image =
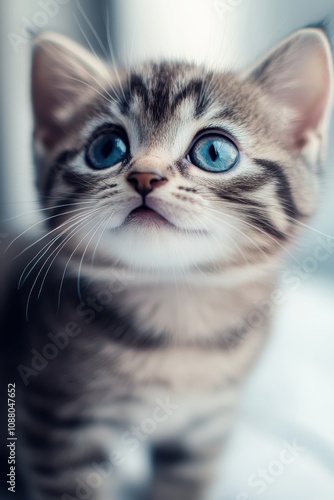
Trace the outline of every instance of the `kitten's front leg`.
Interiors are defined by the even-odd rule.
[[[50,408],[47,404],[41,405],[30,396],[28,403],[22,412],[22,428],[24,435],[24,443],[25,461],[28,465],[26,472],[27,480],[33,500],[139,500],[141,496],[140,490],[142,485],[136,483],[138,477],[133,478],[128,472],[128,466],[117,445],[118,439],[122,432],[122,424],[107,417],[98,419],[83,417],[84,411],[79,418],[74,412],[66,414],[54,408]],[[146,449],[141,449],[140,453],[144,454]],[[143,476],[143,487],[145,482]]]
[[[234,404],[219,404],[219,394],[215,396],[216,404],[211,401],[212,405],[209,409],[209,400],[204,398],[198,412],[193,411],[186,426],[181,429],[177,435],[161,442],[156,442],[153,451],[153,483],[147,500],[207,500],[213,482],[218,473],[219,460],[234,415]],[[222,392],[222,402],[226,398]]]
[[[219,457],[221,452],[222,443],[219,440],[216,444],[205,448],[202,451],[190,449],[179,445],[173,448],[167,447],[156,450],[155,457],[155,464],[154,481],[149,495],[148,500],[206,500],[208,492],[211,486],[215,475]]]
[[[37,420],[35,425],[25,424],[25,447],[26,461],[29,465],[27,471],[27,479],[34,500],[79,500],[83,499],[98,500],[104,500],[118,497],[114,495],[111,497],[112,487],[112,466],[109,456],[108,445],[100,443],[98,438],[94,443],[94,435],[96,431],[93,424],[87,424],[92,428],[87,430],[87,425],[78,423],[73,426],[74,422],[64,420],[59,422],[53,421],[51,427]]]

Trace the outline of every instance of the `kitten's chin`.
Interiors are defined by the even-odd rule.
[[[149,226],[132,225],[124,226],[110,233],[101,246],[103,253],[115,260],[133,268],[144,269],[184,270],[195,266],[209,264],[224,260],[228,261],[233,252],[233,247],[226,238],[215,236],[199,231],[188,232],[179,230],[169,223],[165,224],[155,223],[151,221]]]

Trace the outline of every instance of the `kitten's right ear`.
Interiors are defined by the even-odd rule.
[[[65,127],[80,103],[84,101],[90,93],[103,91],[101,85],[105,85],[108,78],[107,66],[89,52],[68,38],[54,33],[46,33],[35,37],[33,46],[32,69],[32,100],[34,116],[35,134],[35,139],[43,150],[49,150],[63,136]]]

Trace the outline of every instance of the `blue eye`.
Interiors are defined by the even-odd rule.
[[[95,169],[103,169],[117,165],[127,157],[128,153],[128,147],[124,136],[117,132],[108,132],[101,134],[91,143],[87,152],[87,160],[91,167]]]
[[[228,171],[238,162],[239,156],[239,152],[237,148],[231,140],[224,136],[216,135],[207,135],[201,137],[194,145],[190,151],[187,158],[191,163],[206,171],[216,173]]]

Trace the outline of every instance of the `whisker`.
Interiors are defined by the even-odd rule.
[[[105,95],[104,95],[94,87],[88,83],[84,81],[77,78],[67,76],[63,76],[66,78],[70,80],[75,81],[79,83],[84,85],[92,90],[98,94],[109,104],[113,101],[115,100],[113,98],[111,102]],[[94,80],[96,79],[92,77]]]
[[[106,17],[106,27],[107,39],[111,58],[112,64],[113,64],[115,73],[124,99],[126,100],[126,98],[122,84],[118,70],[112,45],[111,37],[110,24],[110,15],[109,10],[107,10]]]
[[[84,236],[79,242],[74,249],[70,255],[65,266],[62,276],[59,289],[58,298],[58,307],[57,305],[58,311],[60,307],[61,293],[67,269],[73,256],[86,237],[89,236],[95,227],[101,223],[101,221],[97,221],[99,222],[91,228],[91,230],[86,234]]]
[[[238,232],[250,242],[256,249],[261,251],[265,256],[263,249],[259,248],[253,240],[245,233],[240,229],[231,224],[230,224],[226,221],[215,215],[212,216],[220,223],[215,226],[219,229],[221,228],[220,224],[224,224],[230,227]],[[227,214],[223,214],[216,210],[211,207],[205,207],[208,209],[213,213],[218,213],[219,215],[224,217]],[[245,261],[247,265],[247,263],[249,262]],[[242,219],[241,222],[243,222]]]
[[[100,236],[99,237],[96,243],[95,248],[93,252],[91,262],[92,266],[94,265],[95,257],[97,251],[98,245],[99,245],[102,238],[113,214],[112,212],[107,218]]]
[[[76,217],[71,220],[66,221],[63,225],[70,223],[71,225],[59,234],[56,235],[51,241],[46,243],[26,266],[22,273],[18,285],[19,290],[24,284],[33,270],[55,242],[62,236],[67,232],[72,229],[75,225],[79,223],[84,219],[90,216],[91,212],[87,213],[77,215]],[[27,275],[25,275],[25,272],[34,261],[36,262],[32,266]],[[39,242],[38,241],[33,243],[30,247]],[[95,213],[99,210],[97,209],[92,213]],[[57,230],[61,227],[60,226],[54,229]],[[74,219],[80,219],[74,222],[73,221]],[[42,238],[40,240],[49,235],[50,233]],[[46,250],[43,252],[44,248]]]
[[[230,214],[224,213],[224,216],[226,216],[234,219],[250,227],[255,230],[255,231],[265,235],[268,238],[281,248],[284,252],[288,254],[290,258],[294,260],[298,265],[300,265],[299,261],[290,253],[286,247],[282,245],[279,241],[263,230],[257,226],[254,225],[238,217],[234,216]],[[210,206],[210,210],[214,210],[211,208]]]
[[[48,267],[41,283],[37,298],[39,299],[47,276],[53,264],[57,257],[70,239],[75,236],[81,228],[81,227],[85,227],[86,224],[84,224],[89,217],[87,217],[83,220],[79,221],[76,225],[73,230],[73,225],[71,226],[72,230],[71,231],[66,237],[56,248],[50,255],[47,260],[55,253],[55,254]],[[91,214],[92,216],[96,214]],[[62,234],[65,234],[65,230],[64,233]]]
[[[226,226],[231,227],[239,232],[248,240],[255,246],[255,242],[240,230],[236,228],[231,224],[229,224],[225,221],[223,221],[219,218],[217,216],[213,215],[213,216],[219,223],[223,223],[223,225],[228,225]],[[225,237],[234,244],[236,248],[239,252],[244,260],[246,265],[249,264],[244,253],[238,244],[233,238],[226,234]],[[212,221],[211,220],[208,215],[206,219],[210,222]],[[220,229],[221,227],[217,222],[216,227]]]
[[[5,223],[10,222],[20,217],[22,217],[31,214],[45,211],[49,210],[53,210],[59,208],[70,206],[80,205],[92,203],[96,203],[95,199],[90,201],[80,202],[79,202],[64,204],[41,208],[40,207],[30,211],[22,213],[8,219],[3,220],[2,223]],[[36,200],[35,203],[39,203]]]
[[[74,15],[75,20],[81,32],[90,48],[90,49],[97,59],[101,61],[101,59],[97,54],[89,40],[89,39],[81,25],[77,17]],[[114,97],[112,97],[110,93],[107,90],[102,84],[101,82],[96,79],[90,73],[90,78],[93,78],[96,83],[98,84],[101,89],[105,91],[108,96],[111,100],[111,102],[116,102]],[[100,39],[97,35],[93,27],[91,26],[90,26],[93,31],[96,35],[97,40],[102,43],[101,44],[102,50],[106,53],[106,52],[103,45],[101,40]],[[111,84],[111,86],[113,91],[117,96],[117,93],[113,87]]]
[[[311,226],[304,223],[292,217],[288,216],[288,219],[302,226],[307,229],[311,230],[322,236],[324,236],[334,240],[334,237],[320,231]]]
[[[105,221],[106,217],[108,221],[110,217],[109,213],[108,215],[100,221],[99,222],[96,229],[93,233],[87,244],[81,257],[78,270],[77,285],[77,290],[80,300],[82,300],[80,284],[81,272],[82,267],[85,255],[91,242],[95,236],[97,232],[101,227],[101,226]],[[95,249],[97,248],[95,245]]]
[[[84,227],[90,223],[91,218],[95,216],[95,214],[91,214],[87,216],[86,216],[85,220],[79,222],[79,226],[75,227],[70,236],[69,234],[65,239],[65,241],[58,246],[52,252],[44,262],[35,279],[31,287],[28,297],[26,307],[26,318],[28,322],[28,316],[30,300],[34,289],[40,275],[41,275],[42,271],[47,263],[51,257],[57,250],[60,246],[61,247],[57,254],[58,255],[61,250],[72,237],[83,227]],[[87,218],[89,219],[86,223]],[[45,279],[42,283],[44,284]],[[50,266],[48,269],[49,270]]]
[[[50,236],[53,232],[57,231],[64,226],[69,223],[72,222],[83,215],[84,214],[80,213],[75,216],[71,217],[62,223],[60,225],[49,231],[45,234],[23,249],[20,253],[15,256],[13,260],[15,260],[18,258],[28,250],[41,241],[46,238]],[[88,210],[83,208],[81,212],[88,212]]]
[[[108,58],[108,54],[102,41],[94,27],[90,21],[83,8],[80,4],[80,0],[75,0],[75,2],[82,16],[85,20],[88,26],[91,30],[95,38],[104,54],[106,58]],[[92,51],[97,58],[96,53],[93,49]]]
[[[26,229],[13,239],[10,244],[9,244],[5,250],[5,254],[13,244],[21,237],[29,231],[40,224],[42,224],[49,220],[65,215],[66,215],[84,210],[83,208],[79,208],[74,210],[66,212],[62,212],[60,213],[38,221]]]

